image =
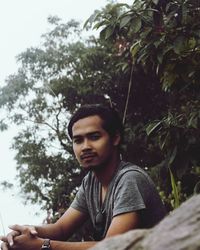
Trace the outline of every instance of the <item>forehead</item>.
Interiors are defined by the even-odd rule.
[[[73,137],[79,135],[85,134],[98,131],[105,131],[102,126],[103,124],[103,120],[97,115],[92,115],[94,116],[90,116],[80,119],[76,122],[74,124],[72,127],[72,133]]]

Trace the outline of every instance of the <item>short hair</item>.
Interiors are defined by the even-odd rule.
[[[122,141],[123,135],[123,130],[124,130],[122,122],[117,111],[113,108],[109,107],[99,104],[92,104],[88,105],[84,105],[79,108],[72,116],[69,122],[68,127],[68,133],[71,139],[73,138],[72,129],[74,123],[81,119],[91,116],[97,115],[101,118],[103,122],[102,126],[108,134],[112,137],[118,133],[119,133],[121,137],[121,141]]]

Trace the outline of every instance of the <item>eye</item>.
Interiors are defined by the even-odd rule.
[[[73,138],[73,143],[75,144],[79,144],[84,140],[80,137],[76,137],[78,138]]]
[[[90,140],[91,140],[95,141],[99,139],[100,139],[101,135],[100,137],[100,134],[92,134],[91,136],[90,134],[90,138],[89,136]]]

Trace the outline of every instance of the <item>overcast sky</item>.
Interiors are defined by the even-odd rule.
[[[72,18],[83,22],[92,14],[94,10],[105,6],[107,2],[106,0],[0,0],[0,32],[1,36],[0,47],[0,85],[2,87],[7,76],[17,71],[17,66],[15,58],[18,54],[26,50],[26,48],[39,45],[41,35],[48,30],[47,17],[50,15],[56,15],[64,21],[68,21]],[[17,223],[22,224],[40,224],[44,218],[45,214],[41,212],[38,206],[25,206],[22,199],[20,199],[18,193],[19,192],[16,188],[10,191],[5,191],[0,189],[0,234],[7,233],[8,231],[8,225]],[[0,151],[1,155],[0,172],[0,182],[5,180],[12,182],[15,187],[16,183],[15,178],[16,174],[14,157],[15,153],[10,148],[13,136],[15,136],[17,132],[17,128],[13,127],[7,131],[2,133],[0,131]],[[133,2],[131,1],[119,0],[118,2]],[[39,211],[39,215],[34,214]]]

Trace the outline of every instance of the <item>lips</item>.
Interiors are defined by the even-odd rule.
[[[94,158],[95,156],[96,158],[96,154],[92,153],[84,153],[86,154],[82,154],[80,157],[81,160],[90,160]]]

